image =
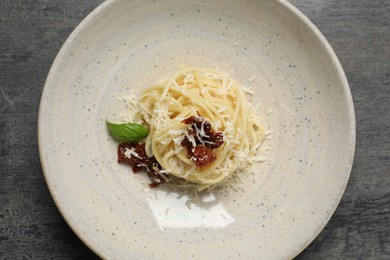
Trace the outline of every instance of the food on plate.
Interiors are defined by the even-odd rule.
[[[187,181],[189,185],[195,185],[200,190],[213,187],[228,180],[237,172],[244,172],[252,165],[263,160],[259,149],[265,137],[264,131],[259,119],[251,105],[246,99],[243,88],[225,72],[219,70],[201,67],[188,67],[181,70],[171,77],[149,87],[144,90],[138,99],[131,98],[127,99],[132,117],[132,122],[121,124],[106,123],[110,132],[120,143],[118,147],[118,161],[129,163],[133,166],[133,171],[146,170],[152,182],[150,187],[155,187],[163,182],[170,181],[173,176]]]

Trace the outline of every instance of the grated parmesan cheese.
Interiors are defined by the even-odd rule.
[[[124,154],[127,158],[131,158],[131,156],[133,156],[137,158],[142,159],[141,155],[140,157],[139,155],[136,151],[135,153],[135,150],[127,148],[125,148],[125,150]]]
[[[241,87],[244,93],[246,93],[250,95],[253,95],[254,93],[254,91],[252,87],[249,87],[242,85],[242,87]]]
[[[191,142],[193,147],[196,147],[196,142],[195,138],[191,135],[188,134],[188,132],[185,132],[185,135],[190,142]]]
[[[257,77],[256,79],[256,76],[253,76],[251,77],[247,80],[251,83],[255,81],[256,81]]]

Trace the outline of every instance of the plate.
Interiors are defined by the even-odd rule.
[[[287,2],[271,0],[254,1],[170,1],[112,0],[104,3],[89,15],[71,34],[59,52],[48,75],[42,96],[39,115],[39,149],[44,175],[53,198],[64,218],[77,235],[95,252],[103,258],[175,259],[179,257],[186,259],[220,259],[241,257],[245,259],[281,259],[292,258],[305,248],[319,233],[328,221],[339,203],[349,178],[355,146],[355,124],[353,104],[348,84],[342,68],[331,47],[315,26],[301,13]],[[131,92],[136,93],[152,83],[169,76],[178,70],[176,64],[195,66],[216,67],[229,72],[238,82],[255,90],[251,102],[259,105],[258,111],[267,130],[272,133],[268,145],[267,161],[258,166],[255,173],[225,193],[212,192],[203,197],[204,205],[188,205],[186,195],[159,189],[150,189],[143,174],[131,174],[130,168],[116,163],[116,144],[107,133],[105,120],[119,115],[125,106],[117,100]]]

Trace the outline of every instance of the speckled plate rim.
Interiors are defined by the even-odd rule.
[[[43,141],[44,137],[42,133],[44,125],[43,119],[44,117],[43,112],[45,109],[48,90],[51,81],[61,63],[61,61],[74,41],[76,35],[83,31],[88,24],[106,8],[113,4],[118,0],[106,0],[85,17],[68,37],[62,46],[54,60],[47,77],[45,83],[41,96],[38,119],[38,141],[40,160],[45,180],[47,184],[50,193],[57,207],[65,221],[82,242],[100,257],[104,257],[103,253],[93,244],[87,239],[85,234],[81,230],[77,229],[77,225],[74,224],[63,205],[59,202],[53,182],[48,173],[48,164],[43,158]],[[313,235],[306,240],[301,246],[297,248],[291,256],[291,260],[299,254],[315,239],[328,223],[338,206],[345,191],[349,179],[354,157],[356,138],[356,127],[355,114],[352,96],[347,79],[341,64],[330,44],[319,30],[304,14],[291,4],[284,0],[274,0],[298,18],[319,40],[331,58],[333,64],[337,70],[339,75],[343,90],[346,95],[345,103],[347,103],[349,111],[350,127],[349,131],[350,135],[351,149],[350,161],[347,168],[349,173],[346,177],[340,191],[340,196],[338,200],[334,205],[333,209],[329,213],[326,220],[313,231]]]

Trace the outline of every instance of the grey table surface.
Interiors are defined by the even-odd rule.
[[[69,34],[85,16],[103,1],[99,0],[70,0],[66,1],[52,0],[0,0],[0,259],[93,259],[98,258],[77,237],[63,220],[50,195],[43,176],[39,158],[37,138],[37,122],[40,97],[48,71],[59,49]],[[290,0],[293,4],[312,20],[329,41],[341,61],[349,82],[354,101],[356,114],[357,134],[355,158],[349,183],[339,206],[329,223],[311,245],[299,255],[297,259],[390,259],[390,0]]]

